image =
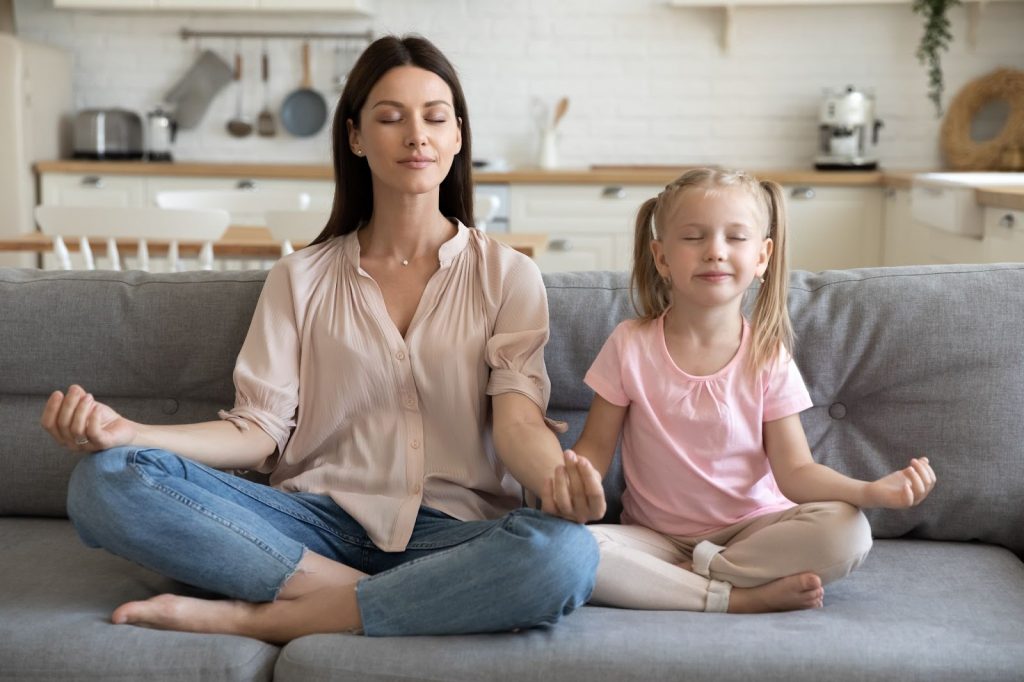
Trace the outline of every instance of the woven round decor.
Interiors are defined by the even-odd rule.
[[[941,128],[941,148],[948,167],[958,170],[1013,170],[1019,168],[1024,147],[1024,71],[1006,68],[1002,68],[966,84],[958,93],[950,105]],[[1009,103],[1010,111],[1003,127],[994,138],[980,142],[971,138],[971,121],[986,104],[1003,99]]]

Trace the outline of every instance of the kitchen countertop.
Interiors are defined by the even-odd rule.
[[[333,176],[332,166],[320,164],[289,164],[186,162],[161,163],[157,162],[103,162],[76,160],[37,161],[35,168],[37,173],[86,173],[122,175],[198,177],[238,177],[330,181]],[[683,172],[687,167],[663,166],[623,165],[559,170],[522,169],[498,172],[479,170],[474,173],[476,183],[517,184],[624,184],[659,185],[666,184]],[[872,171],[817,171],[809,169],[768,169],[752,171],[758,177],[789,185],[889,187],[897,189],[910,189],[914,175],[928,170]],[[1002,188],[978,188],[977,201],[982,205],[1024,211],[1024,189]]]

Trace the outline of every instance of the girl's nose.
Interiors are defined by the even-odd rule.
[[[708,241],[707,248],[704,255],[706,261],[723,261],[726,257],[726,250],[724,241],[718,238],[714,238]]]

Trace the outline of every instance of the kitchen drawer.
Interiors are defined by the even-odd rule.
[[[138,177],[115,176],[92,174],[49,174],[43,174],[40,181],[41,193],[41,203],[48,205],[116,207],[135,207],[144,205],[145,197],[145,179]]]
[[[984,210],[985,251],[989,262],[1024,262],[1024,211],[1017,211],[989,207]]]
[[[642,203],[662,190],[662,186],[626,185],[542,185],[516,184],[510,188],[510,223],[512,231],[532,233],[601,233],[632,234],[638,209]]]
[[[329,211],[332,207],[334,191],[334,183],[327,181],[280,180],[273,179],[228,177],[199,178],[152,176],[147,179],[146,190],[147,200],[150,205],[156,205],[156,197],[158,193],[168,191],[222,191],[245,190],[288,193],[297,195],[302,192],[310,194],[310,210]],[[244,225],[264,225],[263,214],[232,214],[232,223]]]
[[[559,272],[605,270],[623,269],[616,258],[618,241],[614,235],[583,235],[576,233],[550,233],[547,248],[534,259],[542,272]]]

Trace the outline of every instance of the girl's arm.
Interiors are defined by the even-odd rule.
[[[859,507],[903,508],[919,504],[930,492],[936,483],[936,477],[926,458],[913,458],[909,466],[872,482],[866,482],[848,477],[826,466],[814,462],[798,414],[764,423],[764,443],[773,474],[783,494],[793,502],[800,503],[819,501],[843,501]]]
[[[44,409],[40,424],[57,442],[74,451],[88,453],[125,445],[160,448],[212,467],[226,469],[254,469],[263,463],[277,448],[276,441],[256,425],[242,432],[233,424],[224,420],[182,425],[145,425],[126,419],[108,406],[97,401],[80,386],[74,385],[65,394],[57,390],[51,395]]]
[[[595,394],[582,433],[572,449],[576,454],[585,458],[593,465],[603,479],[611,464],[620,436],[628,407],[618,406]]]
[[[496,452],[503,463],[526,490],[540,496],[543,511],[580,523],[601,518],[607,510],[600,476],[592,468],[577,473],[575,494],[568,493],[569,488],[556,486],[558,481],[567,479],[566,465],[570,462],[569,456],[563,454],[558,440],[546,424],[540,409],[532,400],[519,393],[511,392],[492,396],[493,420],[493,436]]]

